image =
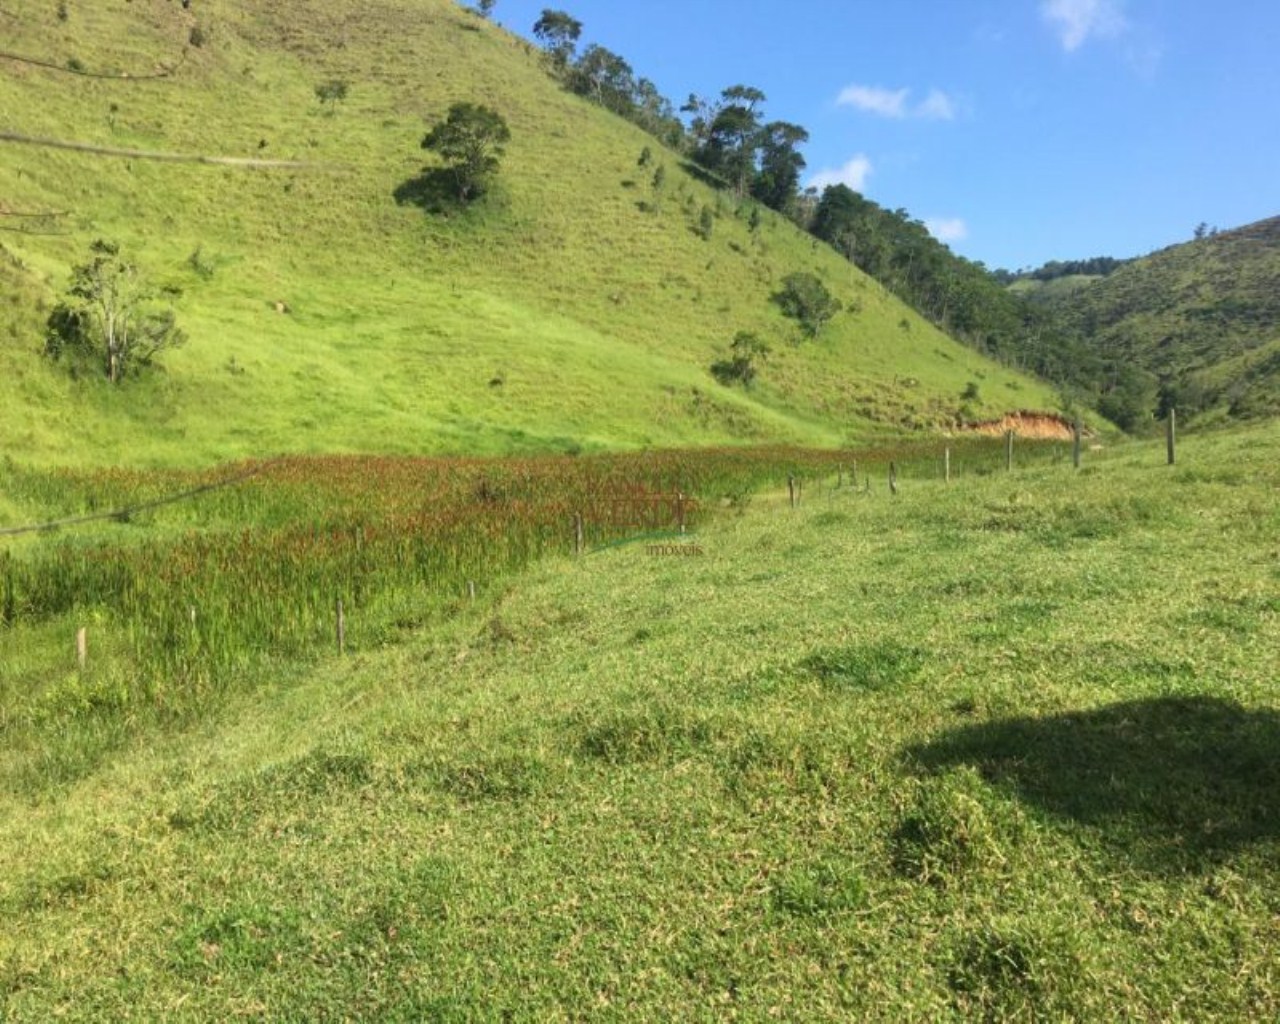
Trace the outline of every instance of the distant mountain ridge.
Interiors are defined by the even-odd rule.
[[[1081,288],[1044,292],[1041,300],[1099,357],[1114,367],[1114,387],[1127,389],[1156,416],[1172,407],[1205,423],[1280,415],[1280,216],[1173,246],[1133,261]]]

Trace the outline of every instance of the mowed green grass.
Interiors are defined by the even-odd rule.
[[[1065,462],[903,483],[895,499],[878,477],[871,491],[809,487],[799,510],[768,493],[699,532],[700,556],[652,556],[642,544],[545,562],[459,617],[400,646],[321,665],[180,730],[153,729],[88,777],[61,787],[15,769],[0,796],[0,1004],[7,1019],[693,1019],[1001,1019],[1272,1020],[1279,1014],[1280,715],[1274,685],[1280,638],[1280,511],[1275,502],[1280,431],[1271,426],[1186,440],[1172,468],[1157,444],[1090,453],[1078,474]]]
[[[44,2],[17,0],[6,7],[6,44],[15,52],[104,72],[145,72],[176,61],[195,26],[206,34],[171,78],[158,81],[96,80],[10,63],[0,84],[0,107],[13,130],[110,146],[310,161],[309,171],[249,171],[144,162],[6,144],[0,168],[0,200],[9,210],[66,212],[53,235],[6,232],[0,242],[21,268],[0,274],[0,297],[21,314],[0,341],[0,449],[34,463],[185,465],[282,451],[509,452],[778,441],[828,445],[954,422],[967,383],[981,385],[973,416],[1019,408],[1054,409],[1053,392],[948,340],[827,249],[770,213],[752,234],[746,211],[687,176],[674,155],[632,126],[559,89],[527,44],[445,0],[364,3],[312,0],[283,7],[210,0],[187,11],[167,0],[139,0],[124,7],[68,1],[65,22]],[[181,292],[175,303],[191,344],[167,357],[163,375],[114,391],[97,381],[74,381],[39,357],[41,317],[95,237],[117,238],[156,282]],[[507,118],[513,135],[495,190],[482,207],[465,214],[432,215],[395,197],[430,161],[419,145],[427,128],[458,100],[485,101]],[[816,343],[801,345],[769,297],[794,270],[816,272],[849,307]],[[720,387],[708,372],[739,330],[756,330],[775,353],[752,392]],[[350,98],[328,116],[314,97],[314,85],[334,77],[350,82]],[[691,230],[704,204],[717,214],[709,242]],[[651,188],[656,167],[667,170],[661,195]],[[651,166],[636,166],[646,145],[656,153]]]

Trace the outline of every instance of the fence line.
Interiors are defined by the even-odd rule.
[[[0,537],[50,530],[104,520],[123,520],[142,512],[191,499],[200,495],[238,485],[286,460],[278,455],[234,475],[151,500],[113,510],[18,527],[0,528]],[[655,513],[667,512],[679,534],[670,535],[683,541],[689,512],[698,510],[700,502],[681,488],[673,493],[637,493],[606,497],[604,507],[614,509],[619,502],[653,506]],[[348,606],[340,589],[331,605],[333,636],[339,655],[346,654],[348,635]],[[590,518],[580,510],[571,517],[572,549],[576,556],[586,554]],[[951,444],[946,444],[942,451],[941,468],[935,456],[931,472],[936,476],[940,468],[943,482],[949,484],[957,467],[953,464]],[[798,507],[806,478],[793,469],[785,479],[791,508]],[[82,672],[88,665],[87,629],[81,625],[76,634],[76,658]],[[887,462],[887,480],[890,495],[898,494],[901,468],[895,459]],[[1074,465],[1079,466],[1081,431],[1078,423],[1074,427],[1070,448]],[[475,604],[479,590],[475,577],[462,577],[468,603]],[[11,621],[12,613],[4,606],[13,600],[11,588],[7,595],[0,590],[0,623]],[[1013,469],[1011,431],[1003,439],[1005,471]],[[830,495],[843,488],[846,464],[836,461],[834,473],[837,483]],[[848,475],[851,490],[857,494],[857,461],[851,459]],[[642,535],[628,537],[604,547],[611,547],[646,538]],[[702,552],[696,545],[676,545],[673,550]],[[863,480],[867,493],[871,490],[871,473],[864,468]],[[193,604],[189,609],[192,631],[198,618]],[[1173,436],[1173,412],[1169,416],[1169,435]],[[358,530],[356,543],[359,550],[362,537]],[[818,477],[819,494],[824,489]]]

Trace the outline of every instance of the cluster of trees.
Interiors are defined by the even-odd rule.
[[[924,224],[901,209],[889,211],[842,184],[826,187],[814,209],[809,230],[934,323],[992,355],[1004,355],[1010,337],[1025,330],[1032,311],[998,284],[981,265],[958,257],[930,234]]]
[[[1006,364],[1035,373],[1058,386],[1070,400],[1116,396],[1111,405],[1127,409],[1116,421],[1135,422],[1148,386],[1117,361],[1105,361],[1051,311],[1010,292],[983,264],[961,258],[931,236],[924,224],[901,209],[889,211],[839,183],[825,189],[815,205],[809,230],[939,327],[979,351]],[[1119,262],[1101,258],[1076,264],[1100,266]]]
[[[832,247],[940,328],[994,359],[1037,374],[1058,385],[1070,405],[1079,398],[1097,402],[1106,415],[1130,430],[1149,417],[1157,399],[1155,380],[1117,359],[1103,359],[1052,312],[1008,291],[1006,285],[1024,276],[1045,282],[1070,274],[1108,275],[1125,262],[1108,256],[1076,261],[1053,261],[1034,271],[995,271],[955,255],[904,209],[886,210],[843,184],[830,186],[821,193],[800,188],[805,161],[800,149],[810,138],[803,126],[764,117],[765,93],[747,84],[732,85],[712,100],[693,95],[678,109],[647,78],[639,77],[623,57],[595,43],[578,52],[583,23],[563,10],[545,9],[532,29],[545,51],[550,70],[569,89],[638,124],[665,145],[684,154],[741,201],[748,198],[781,213]],[[812,275],[792,274],[774,298],[784,313],[796,320],[804,337],[814,338],[841,306]],[[738,334],[729,359],[714,364],[711,371],[723,382],[751,383],[768,350],[754,335]]]
[[[563,10],[544,9],[532,31],[544,48],[551,71],[573,92],[586,97],[643,128],[666,146],[686,154],[742,198],[749,195],[773,209],[791,214],[800,201],[800,177],[806,163],[798,148],[810,138],[804,127],[784,121],[767,121],[761,111],[767,96],[757,88],[739,84],[724,89],[718,98],[709,101],[692,94],[678,110],[650,79],[637,75],[627,59],[595,43],[578,52],[584,24]],[[680,114],[689,117],[687,126]]]
[[[1021,270],[1016,272],[1000,269],[991,272],[993,277],[1002,285],[1008,285],[1020,280],[1028,279],[1045,282],[1068,276],[1108,276],[1116,270],[1130,261],[1111,257],[1099,256],[1087,259],[1064,261],[1052,260],[1033,270]]]
[[[761,108],[767,98],[763,92],[751,86],[735,85],[722,91],[718,99],[709,101],[692,94],[681,109],[691,117],[687,135],[689,152],[699,165],[728,184],[740,200],[749,195],[772,209],[785,213],[795,213],[800,195],[800,178],[806,164],[798,148],[810,139],[807,130],[791,122],[765,120]]]
[[[684,128],[673,105],[648,78],[637,76],[630,64],[621,56],[598,44],[590,44],[578,55],[577,48],[583,29],[583,23],[565,11],[545,9],[533,27],[533,34],[543,45],[551,70],[571,91],[588,98],[636,124],[669,147],[683,149]]]

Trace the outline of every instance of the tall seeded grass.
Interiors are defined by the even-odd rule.
[[[0,561],[0,614],[20,659],[21,699],[39,696],[47,712],[149,704],[183,710],[248,670],[332,650],[335,644],[336,603],[343,600],[351,650],[369,649],[456,608],[474,589],[481,598],[514,571],[547,554],[568,554],[575,548],[575,518],[581,516],[584,552],[633,539],[695,529],[714,508],[739,505],[756,489],[783,486],[794,476],[803,501],[817,488],[883,485],[891,460],[904,480],[938,473],[937,445],[849,452],[778,447],[507,460],[361,457],[293,458],[198,472],[16,472],[12,475],[12,493],[61,517],[103,513],[108,525],[40,538]],[[94,648],[86,671],[67,682],[73,631],[90,622]],[[960,447],[971,466],[985,469],[999,465],[999,443],[975,440]],[[222,480],[234,483],[133,514],[131,510]]]

